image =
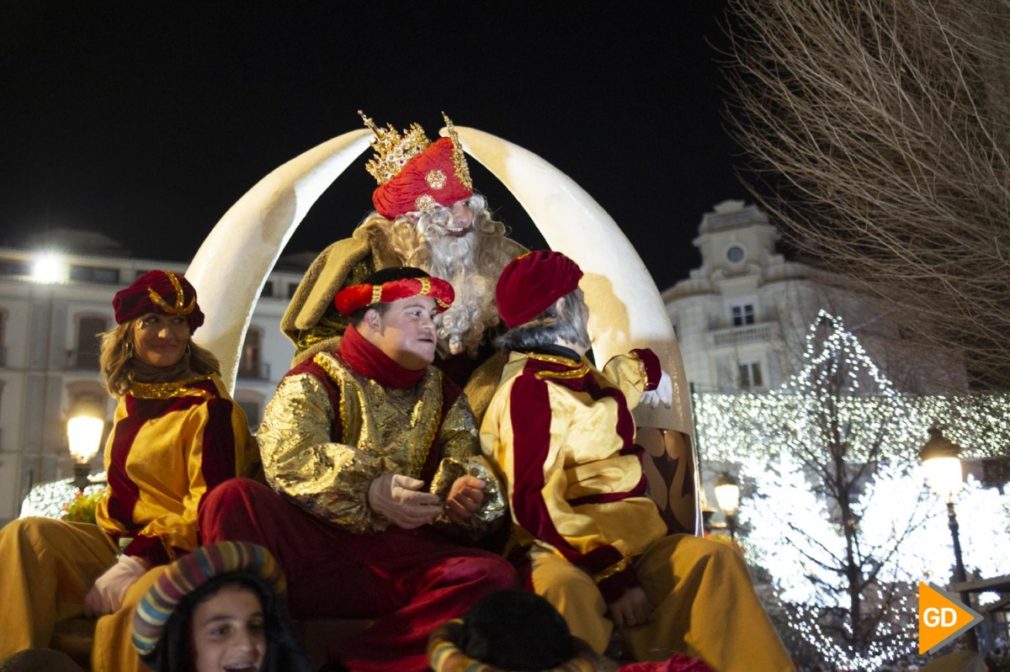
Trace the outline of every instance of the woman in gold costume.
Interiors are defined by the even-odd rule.
[[[135,605],[168,563],[198,547],[197,511],[203,496],[219,483],[237,475],[248,475],[258,462],[258,452],[241,408],[231,399],[220,378],[217,358],[191,341],[192,334],[204,321],[193,286],[182,276],[155,269],[139,277],[133,284],[117,293],[113,301],[117,326],[102,337],[101,366],[106,387],[118,400],[104,459],[109,486],[96,511],[96,526],[42,518],[17,519],[0,531],[0,594],[5,595],[5,607],[0,612],[0,660],[25,649],[49,647],[56,622],[83,615],[98,616],[92,658],[92,669],[127,671],[140,669],[140,661],[129,640]]]

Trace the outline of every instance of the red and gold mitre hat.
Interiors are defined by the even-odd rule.
[[[575,262],[561,253],[549,250],[540,250],[525,254],[513,260],[503,270],[496,286],[496,301],[499,314],[503,322],[511,329],[537,317],[557,300],[576,289],[584,273]]]
[[[121,324],[148,313],[156,313],[186,317],[191,333],[204,323],[204,316],[197,302],[196,291],[184,276],[168,271],[154,270],[141,275],[128,287],[116,293],[113,299],[113,307],[117,324]]]
[[[392,280],[379,284],[359,284],[343,288],[334,296],[334,305],[342,315],[348,316],[361,309],[377,303],[386,303],[418,295],[430,296],[435,300],[437,312],[443,312],[450,307],[455,297],[451,284],[444,280],[436,277],[411,277]]]
[[[372,119],[359,111],[365,124],[374,134],[372,146],[376,153],[365,167],[380,184],[373,193],[372,201],[376,211],[390,220],[412,211],[428,211],[438,204],[448,207],[457,201],[471,197],[473,190],[467,163],[451,120],[443,113],[449,136],[431,143],[420,124],[414,123],[401,134],[389,123],[384,129],[376,126]]]

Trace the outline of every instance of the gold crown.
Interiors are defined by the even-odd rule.
[[[359,110],[358,112],[364,123],[375,134],[371,144],[376,153],[366,165],[366,169],[377,181],[378,185],[383,185],[395,177],[409,160],[421,153],[431,144],[422,127],[416,121],[401,135],[390,123],[384,128],[378,127],[372,119]]]
[[[465,157],[454,126],[452,121],[443,110],[442,115],[446,126],[447,132],[453,144],[453,160],[456,176],[466,189],[473,191],[472,182]]]

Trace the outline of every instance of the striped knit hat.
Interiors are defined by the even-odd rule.
[[[261,579],[281,598],[287,588],[285,578],[278,564],[267,549],[251,543],[226,541],[202,547],[171,564],[144,596],[138,605],[134,616],[132,643],[142,658],[154,653],[164,628],[175,609],[185,597],[214,578],[231,573],[246,573]]]

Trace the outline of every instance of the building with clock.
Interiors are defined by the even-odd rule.
[[[952,365],[937,366],[937,357],[922,357],[922,351],[904,337],[903,318],[895,309],[849,287],[839,278],[805,263],[789,260],[776,248],[781,235],[764,211],[740,201],[728,199],[703,216],[693,244],[700,250],[702,265],[661,294],[677,335],[688,380],[698,391],[768,390],[778,386],[793,373],[802,353],[807,331],[821,309],[842,318],[848,329],[858,337],[872,360],[904,391],[926,393],[967,389],[963,367]]]

